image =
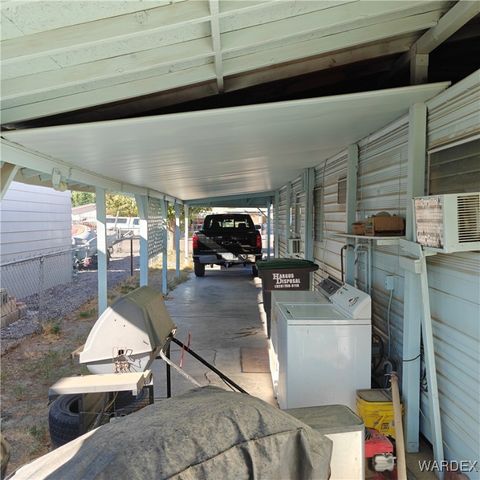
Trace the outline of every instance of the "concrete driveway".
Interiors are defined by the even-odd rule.
[[[166,305],[177,327],[176,337],[186,344],[190,333],[190,347],[248,392],[272,404],[277,405],[273,393],[272,384],[268,366],[268,345],[265,330],[265,316],[263,312],[260,281],[251,276],[251,267],[234,267],[230,269],[225,269],[215,266],[206,270],[205,278],[198,278],[192,275],[188,281],[180,285],[169,295]],[[185,352],[183,356],[183,368],[202,385],[212,384],[230,389],[218,376]],[[153,367],[155,383],[155,397],[166,397],[165,366],[164,361],[156,361]],[[177,395],[195,387],[188,381],[172,369],[172,394]],[[172,343],[171,359],[179,365],[182,356],[181,349]]]

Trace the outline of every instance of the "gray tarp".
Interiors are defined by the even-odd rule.
[[[14,479],[102,480],[121,479],[135,480],[160,479],[192,480],[207,479],[231,480],[246,479],[328,479],[332,445],[331,441],[300,421],[257,398],[238,393],[228,392],[216,387],[203,387],[173,398],[160,401],[118,421],[103,426],[69,443],[25,466],[16,472]]]

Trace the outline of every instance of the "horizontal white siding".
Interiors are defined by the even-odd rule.
[[[40,254],[67,249],[71,247],[71,209],[70,192],[59,192],[50,188],[29,185],[13,182],[7,192],[0,205],[0,263],[32,257]]]
[[[9,188],[0,204],[0,264],[10,264],[1,268],[1,279],[2,287],[7,289],[8,293],[21,298],[58,284],[71,281],[72,270],[71,239],[71,207],[70,192],[59,192],[49,188],[13,182]],[[59,255],[47,256],[41,264],[39,259],[30,261],[23,260],[50,254],[56,252],[66,252]]]
[[[478,460],[480,449],[480,261],[480,252],[465,252],[456,254],[438,255],[428,259],[428,275],[443,434],[446,457],[450,460]],[[357,220],[382,211],[405,217],[407,201],[408,116],[405,116],[359,142],[359,165],[357,183]],[[430,150],[477,138],[480,131],[480,78],[478,72],[428,102],[428,127],[427,148]],[[389,322],[391,339],[391,355],[401,374],[402,358],[404,275],[399,265],[400,247],[374,247],[372,253],[372,304],[374,328],[387,343]],[[345,233],[345,206],[337,203],[337,180],[346,174],[347,156],[346,150],[332,158],[320,161],[316,169],[316,188],[321,188],[321,211],[316,210],[314,222],[322,227],[322,235],[314,244],[315,261],[321,266],[314,282],[329,274],[340,279],[340,250],[346,239],[335,239],[334,233]],[[421,431],[430,439],[428,400],[428,388],[423,380],[421,399]],[[358,273],[357,280],[359,288],[366,289],[366,258],[362,254],[357,261]],[[395,280],[390,312],[388,306],[390,293],[384,287],[385,275],[394,275]],[[457,187],[449,181],[450,191],[462,191],[465,186],[459,178]]]
[[[330,275],[340,279],[341,275],[340,258],[340,253],[342,246],[346,243],[345,239],[334,237],[335,233],[345,233],[346,209],[345,204],[338,204],[338,195],[337,182],[341,178],[346,176],[347,154],[346,150],[326,160],[316,167],[315,172],[315,188],[321,188],[321,198],[320,202],[323,206],[322,211],[316,214],[321,216],[320,223],[322,229],[321,240],[314,242],[314,256],[315,262],[319,264],[320,268],[315,275],[315,283],[319,283],[320,279]]]

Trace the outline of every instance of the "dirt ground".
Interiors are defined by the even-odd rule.
[[[59,378],[88,372],[85,367],[80,367],[76,361],[72,359],[71,352],[84,344],[89,332],[97,318],[96,298],[85,303],[74,313],[63,318],[61,322],[46,322],[41,333],[26,337],[18,346],[1,357],[1,431],[10,446],[11,455],[7,473],[48,452],[51,448],[48,430],[48,388]],[[138,286],[138,275],[129,278],[110,291],[108,295],[110,302],[134,289]],[[176,278],[174,269],[168,271],[169,290],[173,290],[178,284],[188,279],[190,267],[182,269],[180,278]],[[161,286],[161,270],[155,265],[150,270],[150,284],[158,290]]]

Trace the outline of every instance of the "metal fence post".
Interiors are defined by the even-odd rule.
[[[43,318],[44,314],[44,267],[45,257],[42,256],[39,260],[39,280],[38,303],[38,318],[41,323],[45,319]]]

